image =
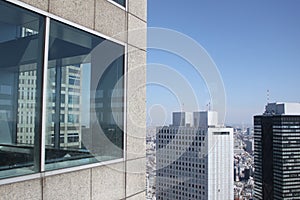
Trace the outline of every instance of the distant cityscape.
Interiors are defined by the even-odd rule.
[[[300,96],[296,89],[300,82],[300,25],[300,1],[217,1],[101,0],[0,0],[0,200],[153,200],[300,200]]]
[[[253,117],[254,126],[235,125],[228,127],[218,125],[212,116],[217,113],[209,111],[189,113],[185,112],[173,112],[173,122],[170,126],[158,127],[147,127],[147,199],[231,199],[240,200],[263,199],[300,199],[300,158],[300,135],[300,103],[267,103],[264,114]],[[214,129],[218,129],[220,138],[215,138],[216,143],[212,147],[209,138],[218,135]],[[230,133],[232,129],[232,144],[230,144]],[[225,132],[228,138],[224,140]],[[219,142],[221,148],[216,147]],[[204,136],[202,141],[201,136]]]

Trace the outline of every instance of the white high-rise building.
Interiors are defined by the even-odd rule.
[[[156,195],[157,199],[207,199],[211,200],[226,199],[233,199],[233,129],[220,126],[217,121],[217,113],[212,111],[204,112],[193,112],[194,123],[194,127],[184,126],[175,126],[173,118],[173,126],[160,128],[159,127],[157,137],[157,164]],[[186,116],[183,112],[180,116]]]

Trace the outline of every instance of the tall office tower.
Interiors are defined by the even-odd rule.
[[[300,199],[300,103],[268,103],[266,109],[263,115],[254,116],[254,143],[255,141],[254,156],[255,168],[254,179],[255,183],[254,194],[255,199],[274,200],[285,200]]]
[[[158,128],[157,133],[157,150],[156,155],[157,159],[156,186],[156,195],[157,199],[208,199],[212,200],[225,199],[233,199],[233,129],[218,125],[217,120],[217,113],[212,111],[204,112],[193,112],[194,123],[194,127],[186,126],[180,126],[174,125],[178,119],[173,120],[173,126]],[[181,113],[181,116],[186,116],[186,113]]]
[[[16,139],[18,144],[34,144],[34,138],[35,116],[34,118],[36,109],[34,100],[36,96],[36,70],[34,70],[34,66],[29,65],[25,65],[22,70],[19,74],[19,79],[18,110],[19,115],[18,116],[17,128],[16,135],[13,135],[13,140]]]

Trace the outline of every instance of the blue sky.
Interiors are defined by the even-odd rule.
[[[226,96],[226,123],[230,124],[235,123],[251,124],[253,115],[262,113],[267,100],[267,90],[270,90],[270,102],[279,101],[300,102],[300,1],[296,0],[279,1],[275,0],[262,1],[256,0],[228,0],[224,1],[204,0],[170,1],[172,0],[148,0],[148,27],[161,27],[176,30],[192,38],[204,47],[218,67],[225,86]],[[209,94],[202,78],[198,76],[184,60],[165,52],[149,49],[148,54],[148,63],[158,63],[170,66],[187,78],[195,90],[200,103],[200,108],[205,109],[209,99]],[[171,120],[171,112],[179,110],[180,104],[163,88],[148,84],[147,91],[147,98],[148,114],[150,108],[157,107],[150,112],[151,117],[156,124],[164,118],[168,124]],[[191,111],[194,109],[185,104],[185,111]]]

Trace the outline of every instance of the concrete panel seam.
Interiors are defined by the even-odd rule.
[[[141,21],[145,22],[146,24],[147,22],[147,21],[141,18],[135,14],[130,12],[130,10],[128,13],[133,16],[140,20]]]
[[[141,49],[141,48],[129,43],[128,42],[128,46],[130,46],[137,49],[138,50],[140,50],[146,52],[148,51],[146,50],[147,48],[146,46],[145,49]]]

